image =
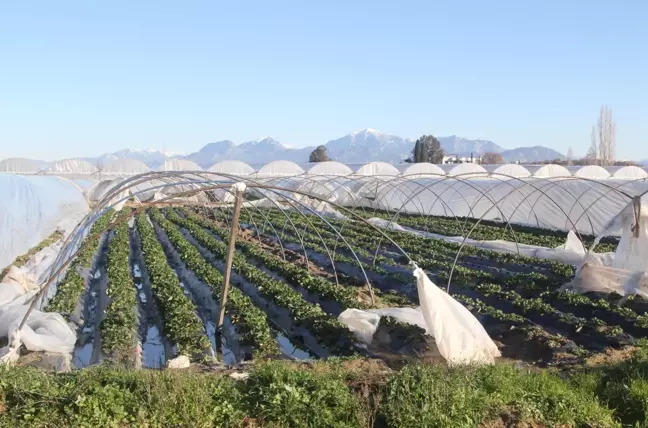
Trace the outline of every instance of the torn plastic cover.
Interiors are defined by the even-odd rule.
[[[616,232],[621,231],[621,238],[613,258],[602,258],[592,253],[587,254],[583,263],[579,268],[573,281],[563,287],[578,293],[593,292],[614,292],[622,295],[637,294],[648,298],[648,278],[646,271],[648,264],[648,205],[631,202],[614,218],[608,223],[601,234],[596,239],[593,245],[597,244],[602,237]]]
[[[347,325],[360,341],[366,344],[370,344],[376,331],[381,316],[392,316],[400,321],[418,326],[425,329],[427,333],[434,338],[439,351],[449,365],[472,364],[493,364],[495,358],[501,355],[497,347],[478,320],[462,305],[434,284],[421,269],[417,268],[413,271],[417,282],[417,289],[421,306],[417,308],[388,308],[364,311],[357,309],[347,309],[338,317],[339,321]]]

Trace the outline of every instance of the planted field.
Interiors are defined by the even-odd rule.
[[[131,366],[158,367],[182,353],[195,362],[207,362],[217,358],[229,364],[254,359],[316,359],[337,356],[373,356],[391,363],[439,359],[433,344],[420,328],[384,316],[371,346],[361,346],[338,317],[346,308],[417,307],[417,292],[409,261],[413,260],[443,289],[449,284],[449,293],[477,316],[506,358],[540,365],[575,366],[606,350],[623,348],[648,335],[647,303],[636,297],[619,306],[614,296],[580,295],[557,290],[572,278],[573,267],[559,263],[465,246],[453,267],[459,244],[385,230],[388,239],[363,222],[342,221],[275,209],[243,209],[226,314],[220,335],[217,328],[231,214],[228,210],[178,207],[152,208],[133,215],[127,207],[117,215],[111,211],[97,221],[89,237],[113,223],[113,227],[98,238],[90,241],[59,284],[46,309],[62,313],[78,325],[79,338],[73,361],[80,368],[107,360]],[[431,232],[458,235],[459,230],[443,229],[446,219],[437,219]],[[553,232],[523,232],[528,239],[548,240]],[[481,234],[491,233],[498,225],[478,225]]]

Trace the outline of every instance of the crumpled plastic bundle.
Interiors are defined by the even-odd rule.
[[[417,282],[417,289],[421,306],[417,308],[388,308],[364,311],[357,309],[347,309],[338,317],[339,321],[347,325],[360,341],[366,344],[370,344],[378,326],[381,316],[392,316],[400,321],[421,327],[434,338],[439,352],[445,359],[449,365],[476,364],[493,364],[496,358],[501,356],[499,350],[479,321],[473,316],[471,312],[449,295],[438,287],[430,280],[422,269],[416,267],[413,274]]]
[[[34,277],[17,267],[12,267],[0,285],[0,337],[9,337],[9,344],[5,347],[0,349],[0,363],[9,364],[18,360],[20,347],[24,345],[27,350],[35,352],[72,353],[76,340],[76,335],[59,313],[47,313],[36,310],[31,312],[24,326],[19,331],[19,326],[29,307],[31,300],[38,292]]]

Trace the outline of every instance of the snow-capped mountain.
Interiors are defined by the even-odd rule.
[[[373,129],[366,129],[352,133],[338,139],[329,141],[326,145],[329,158],[345,163],[359,163],[371,161],[381,161],[398,163],[407,158],[410,154],[414,143],[411,140],[396,136],[383,133]]]
[[[307,163],[314,146],[302,148],[291,148],[270,137],[264,137],[259,139],[238,144],[225,140],[207,144],[197,152],[185,156],[153,149],[143,150],[126,149],[94,158],[86,159],[100,167],[112,161],[125,158],[139,160],[153,169],[159,168],[166,160],[180,158],[191,160],[206,169],[220,161],[227,160],[237,160],[258,166],[274,160],[287,160],[299,163]],[[364,129],[330,141],[325,144],[329,158],[348,164],[381,161],[393,163],[401,163],[410,156],[414,145],[414,140],[384,133],[373,129]],[[549,148],[538,146],[506,150],[492,141],[484,140],[472,140],[456,136],[438,137],[445,153],[463,156],[478,156],[486,152],[500,152],[507,162],[536,162],[558,158],[565,160],[565,156]]]
[[[236,146],[232,141],[227,140],[217,141],[219,142],[210,143],[201,148],[198,152],[193,153],[185,157],[185,159],[193,161],[204,169],[208,168],[219,161],[226,159],[233,159],[233,156]]]
[[[208,144],[198,151],[184,158],[193,161],[203,168],[206,169],[220,161],[227,160],[237,160],[252,164],[263,164],[275,160],[287,160],[295,162],[306,162],[310,153],[315,147],[309,147],[297,149],[287,147],[271,137],[265,137],[237,145],[230,141],[226,140]]]

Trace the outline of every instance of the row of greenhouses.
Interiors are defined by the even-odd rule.
[[[298,173],[239,174],[207,171],[183,172],[166,171],[150,172],[135,176],[71,177],[63,175],[34,175],[0,174],[2,200],[8,202],[0,207],[0,223],[4,237],[1,261],[8,261],[13,253],[18,254],[53,232],[59,222],[66,218],[75,218],[109,195],[116,204],[132,199],[141,202],[161,201],[175,196],[187,203],[229,203],[233,199],[228,187],[235,181],[245,181],[250,188],[249,192],[256,205],[277,208],[289,206],[344,217],[344,209],[363,209],[385,211],[395,218],[410,215],[429,217],[446,217],[454,221],[465,218],[565,231],[573,230],[577,233],[595,235],[606,229],[607,224],[635,198],[643,196],[648,190],[648,183],[644,178],[626,179],[613,178],[599,179],[570,176],[551,177],[499,175],[494,173],[434,174],[420,172],[417,176],[380,174],[335,174],[322,171],[327,165],[319,163],[320,172]],[[212,182],[221,187],[188,195],[190,190]]]
[[[638,166],[612,167],[603,167],[595,165],[568,167],[553,164],[543,165],[521,165],[515,164],[493,165],[479,165],[471,163],[438,165],[425,163],[394,165],[383,162],[374,162],[357,165],[346,165],[339,162],[331,161],[313,164],[299,164],[287,161],[272,161],[257,168],[240,161],[226,160],[217,163],[204,171],[224,174],[265,176],[305,174],[320,175],[400,176],[414,178],[423,175],[446,175],[491,174],[520,178],[533,177],[547,178],[552,177],[575,177],[591,179],[635,179],[648,177],[648,173]],[[0,172],[18,174],[88,175],[120,175],[124,176],[150,172],[151,168],[139,161],[131,159],[119,159],[107,164],[101,169],[87,161],[78,159],[70,159],[59,161],[46,165],[41,162],[25,159],[6,159],[0,162]],[[156,171],[203,171],[201,167],[192,161],[184,159],[175,159],[164,162]]]

